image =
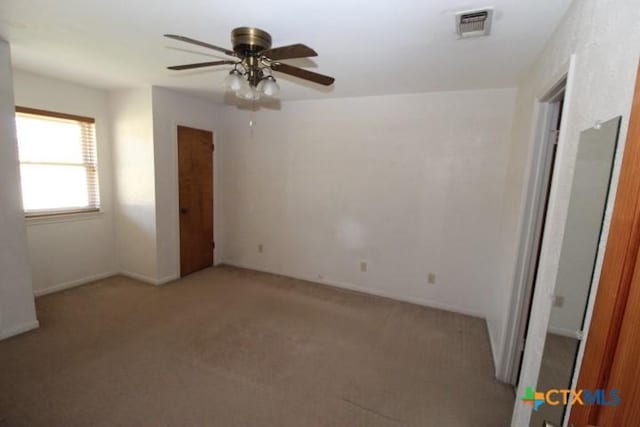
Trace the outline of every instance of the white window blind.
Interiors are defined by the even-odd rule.
[[[95,120],[91,118],[20,107],[16,107],[16,121],[24,211],[27,217],[31,217],[79,212],[98,211],[100,207],[95,134]]]

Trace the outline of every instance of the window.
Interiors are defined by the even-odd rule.
[[[16,122],[24,212],[27,217],[34,217],[69,213],[99,211],[99,197],[95,135],[95,119],[20,107],[16,107]]]

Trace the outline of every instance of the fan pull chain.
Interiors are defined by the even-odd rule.
[[[250,135],[253,136],[255,117],[255,110],[253,107],[250,111],[249,116],[249,123]]]

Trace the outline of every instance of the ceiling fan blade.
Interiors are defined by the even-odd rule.
[[[232,56],[236,56],[235,52],[231,50],[217,46],[197,40],[183,36],[171,34],[165,34],[164,36],[172,39],[193,44],[215,50],[226,54]]]
[[[318,54],[311,48],[303,44],[295,44],[269,49],[261,52],[261,54],[267,57],[272,60],[291,59],[295,58],[314,57]]]
[[[274,71],[280,72],[323,85],[328,86],[334,83],[335,79],[331,77],[289,65],[281,63],[273,63],[270,68]]]
[[[219,61],[216,61],[197,63],[166,67],[169,69],[172,70],[182,70],[199,68],[212,66],[223,65],[231,65],[237,63],[235,61],[223,60]]]

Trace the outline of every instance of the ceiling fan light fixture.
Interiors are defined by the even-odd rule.
[[[280,88],[273,76],[268,76],[263,79],[259,83],[257,89],[265,95],[271,97],[277,96],[279,94]]]
[[[289,59],[313,57],[317,56],[316,51],[306,45],[299,43],[271,48],[271,36],[266,31],[251,27],[239,27],[231,31],[232,50],[176,34],[164,34],[168,38],[221,52],[235,59],[203,62],[166,67],[176,71],[223,65],[230,65],[234,67],[224,79],[224,87],[228,90],[234,92],[238,98],[247,100],[256,101],[262,96],[274,97],[279,94],[280,88],[272,74],[273,71],[290,75],[300,79],[327,86],[333,85],[335,78],[280,62]]]
[[[241,74],[238,70],[234,69],[229,74],[224,81],[224,85],[226,89],[234,91],[238,91],[242,88],[244,80],[241,75]]]
[[[238,98],[250,101],[256,101],[260,99],[260,91],[246,83],[245,82],[240,89],[236,91],[236,95]]]

